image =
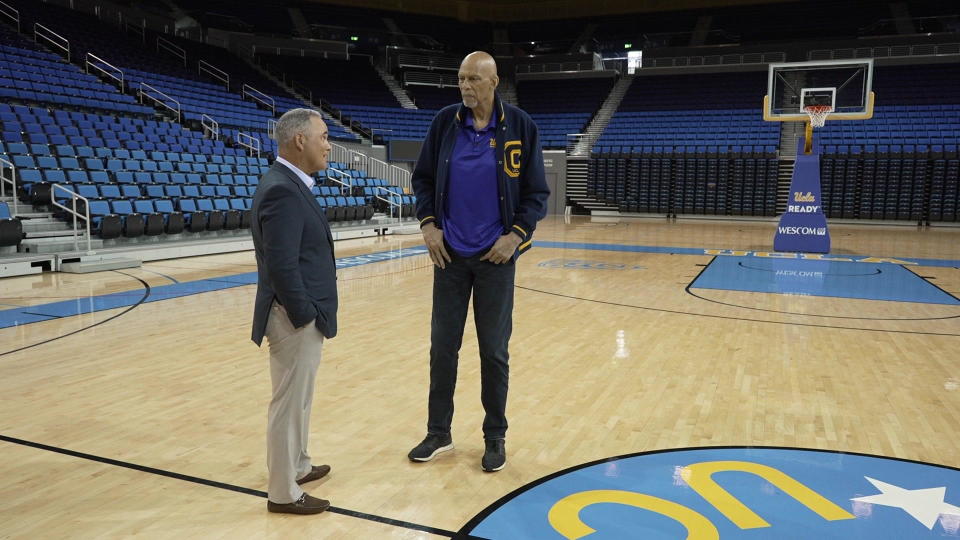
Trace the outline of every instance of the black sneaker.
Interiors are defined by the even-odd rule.
[[[485,472],[493,472],[501,470],[505,465],[506,461],[505,446],[505,439],[497,439],[495,440],[485,440],[485,451],[482,460],[482,467]]]
[[[411,461],[424,462],[432,460],[437,454],[454,449],[451,434],[428,434],[424,440],[409,452],[408,457]]]

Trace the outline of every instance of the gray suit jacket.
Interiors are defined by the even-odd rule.
[[[313,322],[326,338],[333,338],[337,332],[337,312],[338,302],[333,241],[323,210],[301,180],[287,166],[275,162],[259,182],[252,205],[251,227],[258,269],[258,283],[253,320],[252,339],[259,346],[262,342],[272,302],[276,299],[284,308],[294,326],[298,328]]]

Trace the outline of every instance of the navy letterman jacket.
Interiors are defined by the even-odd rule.
[[[494,96],[494,114],[497,114],[496,149],[500,210],[504,229],[507,233],[515,232],[523,238],[514,255],[514,259],[530,247],[536,223],[546,215],[546,205],[550,192],[546,183],[542,154],[537,127],[528,114],[516,107],[502,102],[498,94]],[[469,111],[462,103],[448,106],[439,111],[433,119],[412,175],[412,184],[416,198],[416,214],[421,226],[433,221],[439,229],[443,228],[442,217],[449,179],[450,161],[458,134]]]

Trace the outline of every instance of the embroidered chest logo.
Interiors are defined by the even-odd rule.
[[[520,175],[522,147],[521,141],[517,140],[511,140],[504,143],[504,170],[507,175],[512,178],[516,178]]]

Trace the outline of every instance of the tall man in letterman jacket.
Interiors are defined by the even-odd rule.
[[[495,91],[498,83],[495,60],[487,53],[477,51],[465,57],[458,73],[462,103],[442,108],[432,122],[412,176],[422,233],[434,266],[433,303],[431,325],[430,382],[426,438],[407,455],[412,462],[428,462],[438,454],[453,449],[451,430],[458,359],[469,303],[472,293],[481,367],[481,399],[485,412],[483,427],[485,451],[480,465],[485,472],[499,471],[505,464],[506,405],[508,388],[508,345],[511,334],[516,259],[530,247],[537,222],[545,216],[549,189],[546,183],[537,126],[525,112],[502,101]]]

